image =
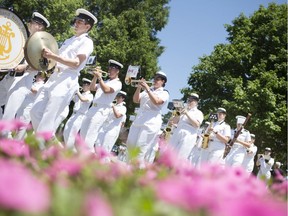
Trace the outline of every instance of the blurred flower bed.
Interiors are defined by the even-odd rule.
[[[161,151],[155,163],[140,169],[137,161],[132,159],[129,164],[119,161],[108,153],[98,148],[96,154],[85,151],[85,144],[77,138],[77,145],[78,153],[66,150],[53,143],[46,142],[47,150],[39,151],[38,144],[39,140],[51,137],[48,133],[35,136],[30,133],[24,141],[11,140],[0,138],[0,215],[26,216],[30,215],[53,216],[78,216],[82,215],[95,216],[167,216],[244,216],[281,216],[287,215],[287,179],[267,186],[264,182],[246,174],[241,168],[224,168],[213,165],[207,165],[198,170],[184,162],[176,160],[174,154],[168,149]],[[11,129],[16,129],[22,125],[17,122],[0,122],[0,130]]]

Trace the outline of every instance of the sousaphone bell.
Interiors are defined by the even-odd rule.
[[[30,67],[32,67],[34,70],[45,71],[51,70],[56,65],[56,61],[55,61],[51,59],[44,58],[42,55],[43,48],[47,48],[51,50],[53,53],[58,54],[58,45],[56,41],[52,35],[44,31],[38,31],[40,32],[36,32],[29,37],[25,44],[24,51],[24,55],[26,60]]]

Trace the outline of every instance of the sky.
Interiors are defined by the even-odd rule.
[[[181,99],[183,96],[179,90],[183,88],[188,87],[187,83],[189,76],[192,71],[192,67],[199,64],[199,58],[205,55],[210,55],[213,50],[215,45],[222,43],[227,43],[228,34],[223,24],[232,24],[232,21],[242,13],[249,18],[254,12],[258,10],[260,5],[267,7],[269,3],[274,2],[278,4],[286,3],[286,0],[200,0],[171,0],[169,4],[170,12],[167,25],[156,35],[161,41],[160,45],[165,47],[165,51],[158,59],[158,64],[162,71],[166,73],[168,81],[165,87],[170,92],[170,97],[169,102],[173,99]],[[167,113],[169,110],[165,107],[163,114]],[[198,94],[201,100],[201,93]]]

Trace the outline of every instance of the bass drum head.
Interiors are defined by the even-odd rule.
[[[7,9],[0,7],[0,69],[12,69],[16,67],[16,66],[20,64],[24,57],[24,49],[25,43],[28,37],[28,31],[26,26],[20,17],[13,12]]]

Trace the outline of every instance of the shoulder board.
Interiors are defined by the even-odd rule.
[[[163,90],[169,93],[170,92],[166,89]]]

